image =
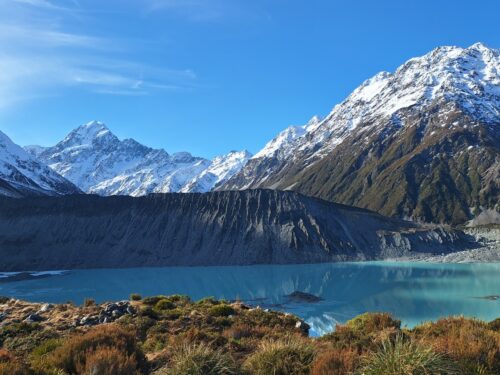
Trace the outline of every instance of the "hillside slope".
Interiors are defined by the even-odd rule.
[[[389,219],[369,211],[331,203],[290,192],[263,190],[251,190],[238,192],[220,192],[200,194],[162,194],[143,197],[127,197],[69,196],[53,198],[0,199],[0,256],[2,260],[2,271],[15,270],[69,269],[74,268],[185,265],[207,265],[297,263],[374,259],[421,253],[437,254],[446,253],[476,246],[463,233],[436,227],[425,227],[395,219]]]
[[[239,172],[218,189],[225,190],[256,188],[289,189],[328,200],[371,209],[388,216],[410,217],[430,222],[464,223],[486,209],[500,210],[500,50],[491,49],[479,43],[465,49],[457,47],[439,47],[423,57],[410,59],[393,73],[383,72],[366,81],[324,119],[305,126],[299,134],[286,143],[278,142],[291,128],[276,137]],[[282,147],[272,147],[277,141]]]

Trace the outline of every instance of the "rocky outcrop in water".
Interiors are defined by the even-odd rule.
[[[466,249],[476,246],[464,233],[440,227],[431,227],[385,217],[370,211],[332,203],[294,193],[265,190],[251,190],[198,194],[159,194],[142,197],[113,196],[107,197],[84,195],[57,197],[33,197],[21,199],[0,198],[0,243],[1,271],[117,267],[193,265],[224,265],[306,263],[391,258],[419,253],[440,254]]]

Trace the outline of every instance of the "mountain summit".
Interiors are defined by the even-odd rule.
[[[127,195],[138,196],[156,192],[201,191],[209,191],[216,184],[224,181],[238,171],[251,156],[246,152],[236,153],[225,157],[226,163],[220,163],[220,157],[212,161],[183,152],[171,154],[162,149],[154,149],[147,147],[132,139],[119,140],[102,122],[92,121],[73,130],[60,142],[54,146],[45,148],[34,146],[27,147],[28,151],[86,192],[104,195]],[[210,178],[205,178],[210,172]]]
[[[432,221],[459,223],[471,218],[485,208],[497,208],[500,200],[500,51],[477,43],[468,48],[440,47],[421,57],[410,59],[393,73],[383,72],[364,82],[326,117],[312,126],[301,127],[298,131],[290,128],[281,133],[262,150],[237,174],[227,181],[220,189],[238,189],[262,187],[293,190],[341,203],[373,209],[383,214]],[[284,137],[291,141],[281,142]]]

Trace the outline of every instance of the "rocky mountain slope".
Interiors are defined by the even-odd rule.
[[[435,222],[462,223],[486,209],[500,210],[500,50],[491,49],[479,43],[465,49],[456,47],[439,47],[423,57],[410,59],[393,73],[383,72],[366,81],[320,122],[316,117],[306,126],[286,129],[251,159],[245,167],[218,189],[225,190],[255,188],[289,189],[336,202],[368,208],[386,215],[412,218]]]
[[[29,154],[22,148],[14,143],[7,135],[0,131],[0,195],[4,195],[12,197],[20,197],[28,195],[54,195],[82,193],[77,187]]]
[[[138,196],[156,192],[175,192],[208,191],[234,174],[244,165],[251,155],[247,152],[233,152],[216,158],[212,161],[183,152],[170,155],[165,150],[148,148],[132,139],[119,140],[103,123],[93,121],[74,130],[63,140],[53,147],[27,146],[28,151],[86,192],[102,195],[127,195]]]
[[[0,256],[2,260],[2,271],[116,267],[182,265],[205,265],[301,263],[390,258],[420,254],[440,254],[474,247],[478,245],[461,232],[437,227],[424,226],[396,219],[389,219],[370,211],[345,206],[303,196],[296,193],[265,190],[179,194],[154,194],[143,197],[116,196],[102,197],[91,195],[14,199],[0,197]]]

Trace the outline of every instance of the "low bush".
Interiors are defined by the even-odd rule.
[[[0,348],[0,375],[29,375],[30,373],[27,368],[17,361],[16,357],[11,353],[5,349]]]
[[[233,359],[227,354],[219,350],[215,350],[204,344],[185,344],[175,350],[171,359],[171,365],[160,374],[173,375],[233,375],[238,373],[236,365]]]
[[[314,348],[308,343],[294,337],[288,337],[284,339],[275,341],[263,341],[257,351],[248,358],[245,363],[245,369],[254,375],[306,375],[310,373],[310,370],[315,354]]]
[[[216,305],[220,303],[221,302],[213,297],[206,297],[197,301],[196,304],[201,305]]]
[[[159,295],[157,296],[155,296],[145,297],[142,301],[144,304],[154,306],[152,305],[156,305],[160,300],[168,299],[168,297],[167,296]]]
[[[165,299],[161,299],[163,300],[159,300],[155,305],[155,308],[158,310],[170,310],[175,308],[176,306],[172,301]]]
[[[492,373],[500,374],[500,332],[492,329],[491,324],[473,319],[469,319],[461,317],[452,317],[441,319],[436,322],[428,323],[418,326],[409,333],[415,340],[425,346],[431,346],[436,351],[449,356],[461,364],[463,372],[477,371],[478,365],[482,366]]]
[[[185,295],[176,294],[168,297],[168,299],[174,302],[182,304],[186,304],[191,302],[191,301],[190,297]]]
[[[7,350],[3,348],[0,348],[0,363],[4,363],[14,361],[15,359],[15,357]]]
[[[66,340],[62,345],[49,354],[47,358],[47,364],[49,368],[61,369],[67,373],[72,374],[87,368],[87,362],[91,359],[97,364],[113,360],[120,361],[113,364],[117,368],[128,368],[132,362],[137,373],[145,373],[146,369],[146,358],[142,352],[138,347],[134,336],[118,327],[113,325],[108,325],[94,329],[81,336],[74,336]],[[105,350],[107,349],[113,349],[121,353],[120,357],[114,354]],[[100,362],[100,357],[102,357],[102,361]]]
[[[128,355],[115,348],[105,347],[101,348],[100,347],[86,355],[85,361],[76,364],[76,368],[77,374],[102,375],[137,375],[138,373],[137,369],[138,365],[135,355]]]
[[[224,331],[224,336],[231,339],[238,340],[250,337],[254,335],[254,330],[250,325],[246,324],[236,324],[229,328]]]
[[[353,330],[358,332],[362,331],[363,333],[368,334],[381,331],[386,329],[390,329],[399,330],[401,325],[401,321],[393,318],[391,314],[385,313],[364,313],[348,321],[345,325],[349,328]]]
[[[84,301],[84,306],[87,307],[95,306],[96,304],[96,303],[95,299],[90,298],[86,298]]]
[[[455,363],[441,354],[435,352],[430,348],[426,348],[416,345],[404,339],[400,335],[394,342],[388,341],[384,342],[380,349],[366,358],[360,374],[367,375],[447,375],[462,374],[458,369]]]
[[[354,349],[359,352],[363,352],[376,350],[381,343],[388,340],[394,340],[397,336],[401,334],[400,326],[401,322],[399,320],[393,319],[391,315],[386,313],[365,313],[347,322],[343,325],[337,325],[335,331],[322,337],[321,341],[327,341],[333,345],[336,349]]]
[[[208,311],[209,315],[210,315],[214,317],[227,317],[231,315],[235,315],[236,312],[234,308],[229,305],[225,304],[218,304],[220,305],[215,305],[211,307]]]
[[[34,349],[31,354],[35,358],[44,356],[52,352],[56,349],[62,345],[63,341],[60,339],[50,339],[45,341],[35,348]]]
[[[142,317],[146,317],[155,320],[157,320],[159,317],[158,313],[152,307],[148,305],[144,306],[140,306],[142,307],[139,309],[139,315]]]
[[[32,333],[41,329],[39,323],[30,323],[22,322],[20,323],[15,323],[5,326],[0,329],[0,339],[4,339],[9,337],[13,337],[13,338],[24,335],[28,335]]]
[[[181,309],[177,308],[175,308],[175,309],[163,311],[162,314],[163,317],[168,320],[176,320],[180,318],[182,316],[183,312]]]
[[[133,301],[139,301],[143,298],[142,297],[141,295],[136,293],[132,293],[130,296],[130,300]]]
[[[329,350],[323,353],[316,358],[312,366],[311,375],[349,375],[354,374],[359,367],[361,362],[361,357],[355,350],[349,349],[335,349],[333,350]]]
[[[0,363],[0,375],[31,375],[31,372],[26,367],[21,364],[17,362],[8,362],[4,363]]]

